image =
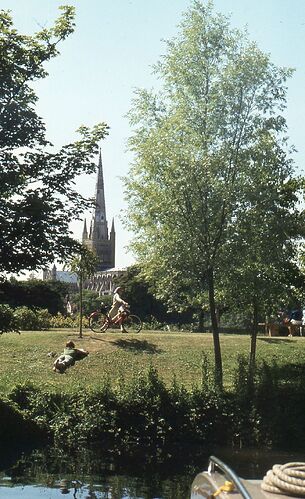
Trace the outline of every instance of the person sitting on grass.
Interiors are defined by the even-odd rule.
[[[65,346],[64,351],[55,361],[53,367],[54,372],[64,373],[68,367],[74,365],[77,360],[81,360],[87,356],[89,352],[83,349],[79,349],[75,348],[75,345],[73,341],[68,341]]]

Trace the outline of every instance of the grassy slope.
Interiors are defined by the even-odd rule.
[[[157,368],[160,376],[170,385],[175,375],[178,382],[190,387],[201,382],[202,362],[203,351],[213,360],[213,342],[212,335],[207,333],[201,334],[165,332],[142,332],[138,334],[122,334],[118,332],[109,332],[98,335],[86,330],[83,339],[79,339],[76,331],[60,331],[25,332],[20,335],[14,334],[3,334],[0,338],[0,393],[7,393],[15,384],[30,381],[35,385],[54,391],[65,391],[69,393],[90,388],[97,388],[107,376],[115,383],[119,383],[120,378],[127,379],[151,365]],[[265,359],[268,363],[275,359],[280,366],[305,364],[305,338],[268,338],[260,335],[257,342],[257,359]],[[224,370],[224,380],[227,387],[232,382],[237,356],[241,354],[248,355],[250,340],[248,336],[222,334],[221,342]],[[72,339],[78,347],[88,349],[90,354],[87,358],[77,363],[62,376],[52,371],[53,358],[48,356],[48,352],[60,354],[67,339]]]

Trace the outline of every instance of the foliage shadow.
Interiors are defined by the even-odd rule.
[[[277,339],[269,338],[259,338],[258,336],[257,340],[262,341],[268,343],[273,343],[278,344],[279,342],[282,343],[290,343],[291,341],[290,339],[286,338],[275,338]]]
[[[155,345],[156,344],[151,343],[146,340],[130,339],[119,339],[113,342],[113,343],[119,347],[137,353],[144,352],[150,354],[157,354],[162,352],[162,350]]]

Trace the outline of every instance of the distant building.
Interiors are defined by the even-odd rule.
[[[116,279],[122,276],[126,273],[127,269],[125,268],[113,268],[101,272],[97,272],[89,279],[84,282],[84,288],[96,291],[100,296],[112,294],[114,289],[117,285],[116,283]]]
[[[51,270],[47,269],[44,269],[43,272],[42,279],[45,281],[58,281],[68,283],[76,287],[77,287],[77,280],[78,282],[77,274],[67,271],[58,271],[55,264],[54,264]]]

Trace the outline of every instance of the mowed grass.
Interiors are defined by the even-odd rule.
[[[44,390],[71,393],[83,390],[98,389],[108,378],[114,386],[137,376],[151,366],[157,369],[159,376],[169,386],[174,380],[188,388],[201,384],[203,356],[207,355],[213,366],[213,339],[210,333],[198,333],[143,331],[138,334],[123,334],[117,331],[97,334],[84,330],[83,339],[79,339],[77,330],[54,330],[39,332],[23,332],[19,335],[12,333],[0,336],[0,393],[6,394],[17,384],[28,382]],[[257,342],[257,359],[272,364],[274,360],[284,369],[305,365],[305,337],[285,338],[271,338],[259,335]],[[249,356],[250,337],[246,335],[221,334],[221,344],[225,386],[230,387],[233,381],[239,355]],[[53,372],[52,368],[55,357],[49,356],[50,352],[57,356],[61,353],[67,340],[73,340],[77,347],[88,349],[89,356],[68,369],[66,373],[62,375]]]

